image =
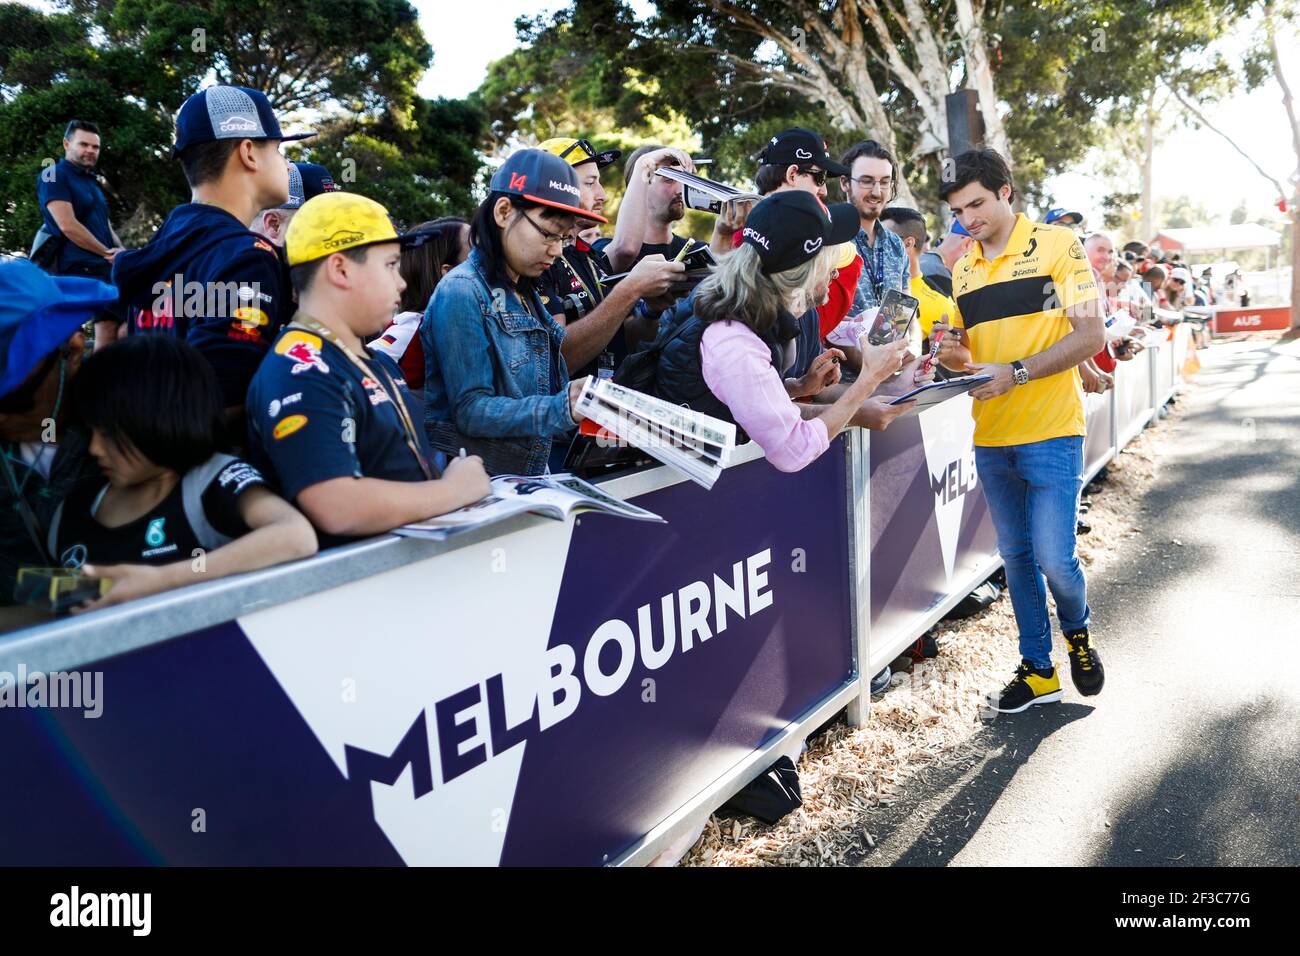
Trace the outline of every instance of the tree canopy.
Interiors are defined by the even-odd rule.
[[[484,117],[470,102],[420,99],[415,87],[433,57],[408,0],[314,0],[310,3],[283,3],[270,0],[65,0],[51,14],[12,2],[0,3],[0,158],[0,249],[26,249],[41,220],[34,189],[42,164],[62,157],[61,132],[72,117],[95,121],[103,132],[100,166],[113,220],[127,243],[144,242],[170,207],[186,199],[189,192],[177,163],[170,159],[174,114],[188,95],[213,82],[250,86],[265,92],[282,119],[316,126],[324,135],[290,151],[293,156],[325,162],[346,187],[369,195],[410,219],[467,209],[479,168]]]

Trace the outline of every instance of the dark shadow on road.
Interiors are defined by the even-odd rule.
[[[1092,865],[1116,866],[1300,866],[1300,711],[1275,699],[1265,697],[1208,721],[1189,735],[1183,751],[1161,773],[1157,784],[1122,800],[1114,810],[1108,847],[1099,853]]]
[[[849,865],[947,866],[976,833],[1015,776],[1044,740],[1065,726],[1092,713],[1093,707],[1077,703],[1035,707],[1018,715],[997,715],[955,758],[921,772],[892,806],[870,815],[865,823],[878,848],[859,858],[846,860]],[[925,800],[927,795],[952,793],[938,806]]]

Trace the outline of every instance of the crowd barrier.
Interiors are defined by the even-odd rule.
[[[0,711],[0,759],[14,772],[0,795],[0,864],[253,865],[296,864],[644,864],[685,835],[777,757],[843,709],[854,724],[869,716],[869,679],[1001,564],[974,463],[969,399],[964,397],[898,421],[883,434],[850,429],[813,465],[793,476],[772,469],[753,445],[744,446],[710,493],[662,467],[610,479],[601,486],[667,518],[665,526],[589,514],[564,522],[526,516],[442,542],[377,537],[305,561],[169,593],[79,619],[60,620],[0,637],[0,678],[14,695],[39,671],[48,688],[98,690],[94,711],[9,701]],[[1089,478],[1149,421],[1182,367],[1175,340],[1119,367],[1116,390],[1089,398]]]

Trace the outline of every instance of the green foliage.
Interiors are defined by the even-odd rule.
[[[324,127],[318,137],[303,143],[294,156],[328,166],[343,189],[359,192],[382,203],[405,227],[445,215],[468,216],[475,204],[474,189],[481,164],[475,148],[484,131],[484,116],[476,107],[463,101],[439,100],[416,102],[413,121],[401,124],[390,113],[371,123],[348,118],[336,120]]]
[[[791,91],[781,78],[806,72],[776,47],[710,4],[692,0],[660,0],[643,20],[622,0],[577,0],[553,16],[519,21],[522,49],[495,65],[482,89],[498,144],[516,134],[547,135],[550,118],[569,111],[586,129],[636,129],[649,115],[679,114],[700,137],[705,154],[718,158],[717,177],[741,178],[752,174],[752,154],[773,130],[803,124],[823,132],[838,149],[881,130],[834,131],[824,104],[816,97]],[[1208,96],[1224,90],[1225,65],[1210,52],[1211,45],[1247,11],[1252,0],[1150,0],[1142,4],[1105,0],[989,0],[984,25],[998,98],[1008,106],[1005,120],[1014,153],[1018,188],[1030,201],[1043,202],[1043,181],[1080,160],[1095,142],[1110,112],[1129,113],[1160,77],[1195,95]],[[875,57],[868,66],[896,138],[906,177],[923,206],[933,194],[938,169],[933,159],[910,162],[920,110],[905,88]],[[790,37],[804,28],[798,5],[766,0],[729,0],[731,6]],[[954,38],[952,3],[926,4],[940,48],[963,85],[961,48]],[[845,95],[853,93],[852,79],[832,74],[829,79]],[[816,56],[817,36],[805,30],[807,44]],[[896,35],[905,58],[912,49]]]
[[[283,118],[299,109],[313,114],[288,118],[312,122],[325,134],[290,152],[328,164],[343,185],[374,197],[409,222],[471,207],[486,119],[478,105],[462,101],[421,100],[414,88],[433,57],[408,0],[314,0],[306,5],[262,0],[66,0],[55,13],[44,13],[18,3],[0,3],[0,182],[0,249],[25,250],[41,220],[34,189],[42,160],[62,157],[61,133],[69,118],[97,121],[103,134],[100,167],[114,225],[129,246],[145,241],[170,208],[190,194],[178,165],[170,159],[174,114],[186,97],[212,80],[254,87],[266,93]],[[341,177],[345,164],[355,175],[355,188]]]
[[[1212,214],[1200,203],[1185,194],[1169,199],[1157,199],[1155,205],[1155,220],[1164,228],[1180,228],[1213,225],[1216,217]]]

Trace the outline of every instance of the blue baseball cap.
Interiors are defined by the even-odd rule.
[[[959,221],[955,216],[951,221],[950,232],[956,235],[967,237],[971,237],[971,235]]]
[[[102,309],[118,301],[118,290],[108,283],[85,277],[53,277],[26,259],[0,260],[0,398],[13,391],[53,352],[86,322],[97,317]]]
[[[289,200],[278,208],[285,209],[297,209],[308,200],[326,192],[340,191],[327,168],[320,164],[301,162],[290,162],[289,167]]]
[[[1051,224],[1059,222],[1075,225],[1081,224],[1083,220],[1081,213],[1074,211],[1069,211],[1062,207],[1054,207],[1049,210],[1044,219],[1044,224]]]
[[[176,117],[176,138],[172,153],[173,159],[190,146],[227,139],[274,140],[282,141],[301,140],[317,134],[312,132],[289,135],[283,133],[269,101],[262,92],[247,87],[218,85],[200,91],[190,96],[181,107]]]
[[[580,206],[581,197],[576,173],[567,161],[546,150],[531,148],[517,151],[511,155],[492,177],[489,188],[493,192],[501,192],[522,197],[533,202],[587,219],[608,224],[608,219]]]

